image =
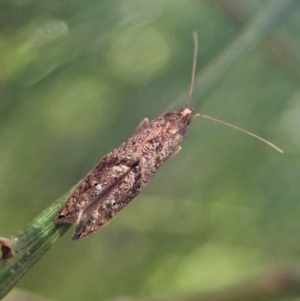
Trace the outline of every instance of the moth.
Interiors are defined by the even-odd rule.
[[[187,132],[188,127],[194,117],[201,116],[237,129],[265,142],[280,151],[277,147],[273,145],[269,142],[247,131],[208,116],[200,114],[196,114],[189,104],[193,89],[195,76],[197,52],[198,46],[197,36],[194,32],[194,45],[195,45],[193,62],[191,86],[188,100],[185,107],[179,110],[166,113],[150,122],[146,117],[141,123],[132,137],[101,159],[100,161],[90,172],[75,188],[59,212],[55,219],[55,223],[61,224],[65,223],[74,224],[76,228],[72,239],[75,240],[88,236],[95,231],[108,222],[143,190],[145,186],[163,164],[169,158],[180,150],[180,144]]]

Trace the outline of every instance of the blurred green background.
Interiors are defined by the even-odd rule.
[[[106,300],[122,296],[145,297],[162,295],[169,296],[218,288],[237,282],[270,265],[298,262],[300,257],[300,169],[299,141],[300,118],[300,6],[296,8],[263,43],[235,65],[207,96],[192,99],[192,106],[198,111],[247,129],[275,143],[286,152],[282,155],[250,137],[203,119],[194,119],[179,154],[166,163],[142,193],[108,225],[87,239],[71,242],[73,228],[49,250],[19,283],[19,287],[56,300]],[[185,96],[178,103],[178,96],[188,94],[193,50],[192,31],[197,30],[199,39],[198,74],[235,39],[252,15],[270,1],[196,0],[145,0],[59,1],[7,0],[0,2],[0,146],[1,236],[8,236],[16,232],[80,180],[101,158],[133,134],[135,128],[144,117],[154,119],[166,111],[181,108],[186,102]]]

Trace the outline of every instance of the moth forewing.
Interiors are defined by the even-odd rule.
[[[71,223],[77,225],[81,219],[86,220],[90,216],[92,211],[99,207],[104,199],[109,194],[112,189],[114,189],[121,179],[122,179],[130,172],[131,168],[123,165],[118,168],[121,172],[116,175],[116,171],[113,167],[109,173],[113,173],[114,177],[113,176],[109,184],[109,185],[104,188],[95,178],[92,172],[85,178],[89,178],[86,182],[80,182],[76,189],[69,198],[70,204],[77,205],[82,204],[77,210],[75,207],[73,214],[69,207],[66,211],[63,209],[60,214],[56,219],[61,223]],[[83,190],[85,189],[79,184],[86,184],[87,181],[94,182],[93,188]],[[83,203],[86,198],[86,195],[89,195],[88,202]],[[76,203],[71,201],[72,195],[76,201]],[[82,190],[87,192],[82,193]],[[105,172],[102,170],[103,174]]]
[[[189,108],[184,108],[180,110],[166,113],[154,120],[144,128],[140,128],[136,133],[120,146],[103,158],[95,167],[77,186],[68,198],[65,204],[60,211],[56,218],[56,223],[71,223],[77,226],[73,239],[78,239],[87,236],[108,222],[136,196],[140,193],[158,169],[178,148],[179,144],[185,136],[192,117],[195,115],[193,110]]]
[[[122,209],[122,204],[118,197],[121,187],[121,182],[127,175],[128,177],[126,181],[127,185],[127,190],[131,189],[134,182],[133,176],[134,172],[132,168],[130,168],[122,174],[122,176],[115,180],[115,182],[107,189],[84,207],[81,211],[77,216],[76,228],[72,239],[78,239],[82,237],[86,236],[93,232],[113,218],[116,214],[116,213]],[[131,173],[131,176],[128,175]]]

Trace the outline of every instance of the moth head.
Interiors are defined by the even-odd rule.
[[[184,108],[179,111],[179,112],[181,116],[181,117],[184,121],[185,119],[188,126],[191,122],[191,119],[198,116],[199,115],[195,113],[194,109],[187,107]]]

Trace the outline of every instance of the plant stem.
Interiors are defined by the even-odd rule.
[[[26,274],[29,269],[50,247],[53,244],[66,232],[70,225],[58,225],[53,223],[58,210],[65,201],[67,196],[64,196],[57,200],[49,207],[45,210],[30,223],[26,225],[23,229],[8,239],[10,242],[13,253],[12,257],[1,261],[0,270],[0,299],[2,299],[21,278]]]

